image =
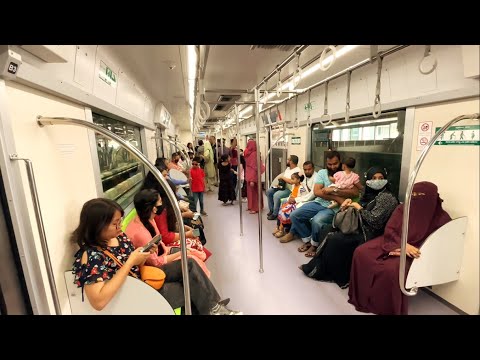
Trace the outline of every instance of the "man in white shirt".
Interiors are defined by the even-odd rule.
[[[305,177],[301,184],[308,192],[301,196],[297,196],[296,198],[289,197],[288,202],[292,204],[296,203],[298,208],[305,203],[311,201],[316,197],[314,194],[314,182],[317,174],[314,170],[314,164],[310,161],[306,161],[303,165],[303,170]]]
[[[297,166],[298,162],[298,156],[294,155],[290,155],[287,160],[287,168],[284,173],[279,179],[285,181],[286,185],[285,189],[281,190],[273,187],[269,188],[266,192],[268,200],[269,209],[269,213],[267,215],[267,220],[277,220],[278,212],[280,207],[281,199],[289,196],[291,192],[291,185],[293,181],[291,179],[291,175],[301,171],[299,167]]]

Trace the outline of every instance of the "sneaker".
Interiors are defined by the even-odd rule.
[[[247,198],[242,198],[242,202],[245,203],[248,201]]]
[[[291,232],[288,233],[282,237],[280,238],[280,242],[283,243],[287,243],[291,241],[295,238],[294,234]]]
[[[267,217],[272,215],[273,213],[274,212],[270,211],[267,213]]]
[[[209,216],[208,215],[205,211],[201,211],[201,213],[200,214],[205,216]]]
[[[226,306],[230,302],[230,298],[225,298],[227,299],[224,299],[218,302],[218,304]]]
[[[228,309],[225,305],[218,303],[211,309],[210,314],[211,315],[243,315],[243,312],[240,311],[236,311]]]
[[[267,219],[270,220],[276,220],[277,218],[277,216],[276,216],[272,214],[272,215],[267,216]]]

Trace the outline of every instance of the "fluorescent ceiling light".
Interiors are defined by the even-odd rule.
[[[197,55],[195,45],[187,45],[187,52],[188,74],[188,98],[190,118],[190,128],[193,132],[193,119],[194,115],[193,113],[195,96],[194,92],[197,68]]]
[[[350,126],[353,127],[359,125],[363,125],[374,124],[376,125],[380,123],[390,122],[394,120],[398,120],[398,118],[396,117],[389,117],[391,118],[387,118],[376,120],[369,120],[357,122],[344,123],[344,124],[337,126],[333,125],[329,125],[324,127],[326,129],[341,127],[346,127]]]

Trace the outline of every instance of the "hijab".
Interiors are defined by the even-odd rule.
[[[419,248],[430,234],[452,219],[442,207],[443,200],[439,196],[437,186],[430,182],[419,182],[414,185],[410,205],[408,234],[407,243],[418,248]],[[394,211],[385,228],[384,237],[384,242],[381,248],[387,253],[400,247],[403,218],[403,214],[404,204],[400,204]]]
[[[381,192],[385,190],[391,192],[389,183],[387,183],[383,188],[376,190],[370,188],[367,184],[365,187],[365,191],[362,197],[359,202],[363,207],[370,202],[375,199],[377,195]],[[372,180],[373,176],[378,173],[381,173],[386,180],[387,178],[387,174],[385,168],[376,167],[374,166],[367,170],[366,175],[366,180]]]

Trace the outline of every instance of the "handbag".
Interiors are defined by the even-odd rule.
[[[141,280],[143,281],[152,287],[157,290],[161,289],[165,281],[166,273],[165,275],[164,271],[154,266],[143,265],[139,267],[140,269]],[[107,250],[100,249],[102,252],[113,260],[120,268],[124,265],[112,253]],[[138,276],[133,272],[131,271],[129,272],[133,277],[138,279]]]
[[[362,226],[362,222],[361,217],[359,213],[356,209],[352,207],[348,207],[345,211],[338,211],[334,217],[332,223],[333,228],[340,230],[344,234],[353,234],[357,233]]]
[[[277,189],[281,190],[285,190],[286,184],[286,183],[283,179],[279,179],[278,182]]]

